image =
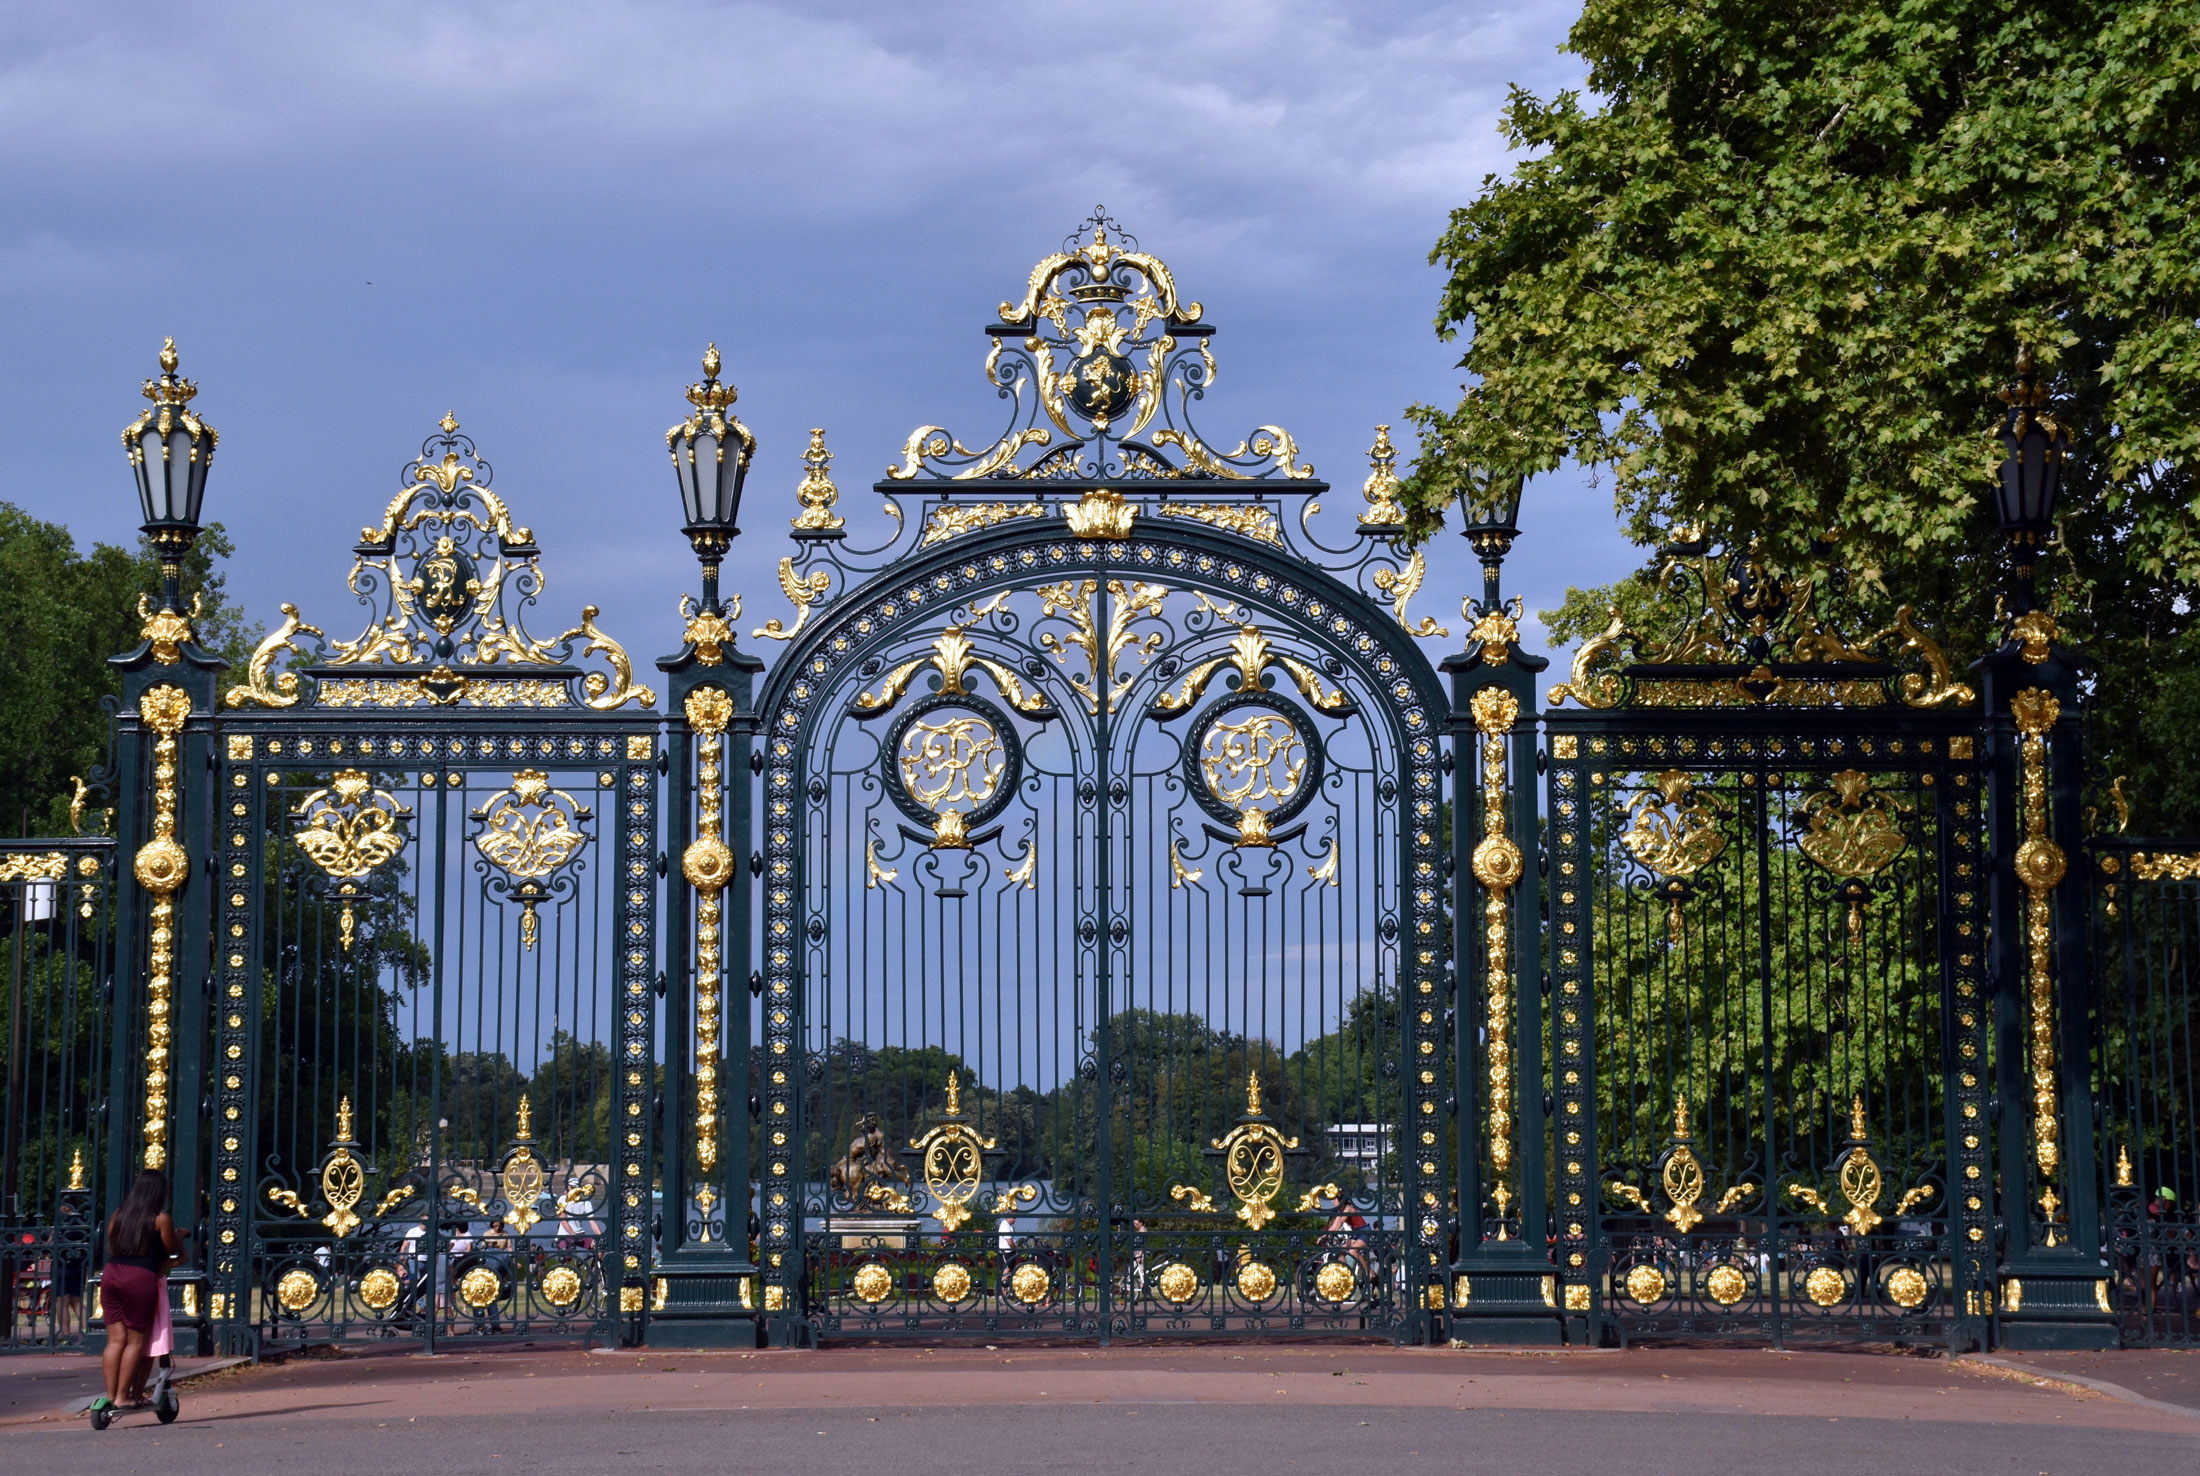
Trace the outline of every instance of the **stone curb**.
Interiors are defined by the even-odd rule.
[[[1955,1362],[1984,1364],[2044,1382],[2060,1382],[2077,1385],[2120,1401],[2200,1422],[2200,1410],[2147,1397],[2119,1384],[2083,1375],[2038,1367],[1995,1355],[1974,1353],[1960,1356]]]

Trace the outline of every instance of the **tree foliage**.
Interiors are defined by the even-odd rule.
[[[139,645],[138,596],[157,595],[160,584],[156,560],[143,544],[135,552],[102,543],[81,554],[67,528],[33,518],[11,504],[0,502],[0,628],[9,634],[0,654],[0,834],[66,834],[71,775],[88,777],[106,759],[109,722],[100,699],[120,694],[120,675],[108,665],[109,658]],[[220,563],[235,552],[220,524],[206,528],[185,564],[184,589],[202,595],[202,614],[195,624],[202,644],[234,665],[242,663],[260,636],[225,593]]]
[[[2020,344],[2033,349],[2075,441],[2057,548],[2043,571],[2068,633],[2085,643],[2116,703],[2099,735],[2163,823],[2200,823],[2200,808],[2164,809],[2136,714],[2165,702],[2200,707],[2200,682],[2179,662],[2200,551],[2194,475],[2200,420],[2200,4],[2065,0],[2021,7],[1971,0],[1681,6],[1645,0],[1588,0],[1567,45],[1588,63],[1589,96],[1512,94],[1501,126],[1524,160],[1454,215],[1433,256],[1450,269],[1438,330],[1465,335],[1468,384],[1456,407],[1414,407],[1424,444],[1407,492],[1424,532],[1477,468],[1548,469],[1567,457],[1610,475],[1629,533],[1646,544],[1684,520],[1799,564],[1809,539],[1836,526],[1860,595],[1885,610],[1903,599],[1933,613],[1959,655],[1991,643],[1997,571],[1986,495],[1998,452],[1990,438]]]

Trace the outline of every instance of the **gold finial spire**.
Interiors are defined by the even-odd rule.
[[[437,423],[447,436],[454,433],[459,429],[460,424],[455,417],[455,412],[447,410],[445,416]]]
[[[1857,1094],[1852,1101],[1851,1137],[1859,1141],[1865,1140],[1868,1135],[1865,1108],[1861,1094]]]
[[[516,1139],[523,1142],[531,1140],[531,1103],[528,1096],[524,1095],[520,1098],[517,1114]]]
[[[947,1079],[946,1090],[947,1102],[946,1109],[948,1116],[960,1116],[960,1093],[958,1073],[951,1071]]]
[[[1258,1116],[1262,1113],[1259,1078],[1257,1071],[1248,1074],[1248,1116]]]
[[[805,474],[795,493],[803,511],[791,521],[796,530],[814,532],[837,531],[844,527],[845,520],[833,512],[839,491],[828,474],[832,455],[825,445],[825,431],[821,428],[811,428],[809,445],[802,458]]]
[[[87,1188],[81,1143],[73,1149],[67,1188],[71,1191],[81,1191]],[[2127,1173],[2125,1182],[2128,1182],[2128,1160],[2125,1165]]]
[[[352,1104],[347,1094],[340,1099],[338,1114],[337,1141],[341,1143],[351,1142],[354,1138],[354,1125]]]
[[[732,384],[720,384],[718,377],[723,364],[714,342],[708,346],[702,360],[705,377],[701,383],[690,385],[685,396],[690,403],[703,410],[722,410],[734,403],[737,398],[737,390]]]
[[[1396,452],[1390,438],[1388,424],[1377,425],[1376,439],[1369,451],[1371,471],[1364,485],[1363,496],[1370,505],[1360,520],[1363,526],[1372,527],[1400,526],[1405,522],[1404,509],[1394,500],[1399,483],[1395,473]]]
[[[143,382],[142,396],[158,406],[183,406],[196,396],[197,390],[195,383],[176,374],[179,361],[174,338],[166,337],[157,361],[163,373],[158,380],[148,379]]]
[[[2116,1169],[2116,1187],[2129,1187],[2133,1185],[2133,1166],[2128,1153],[2128,1145],[2119,1145]]]
[[[1684,1094],[1676,1094],[1674,1116],[1674,1136],[1678,1139],[1685,1140],[1690,1137],[1690,1126],[1688,1101]]]

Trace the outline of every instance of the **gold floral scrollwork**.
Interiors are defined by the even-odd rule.
[[[374,787],[367,772],[351,768],[335,773],[331,786],[309,794],[296,811],[302,824],[295,837],[300,849],[336,883],[341,904],[340,939],[346,953],[352,948],[356,929],[355,908],[359,882],[399,853],[404,843],[401,821],[414,813],[387,792]]]
[[[1676,1093],[1672,1133],[1658,1169],[1659,1182],[1668,1204],[1663,1217],[1682,1233],[1692,1230],[1707,1217],[1699,1206],[1707,1190],[1707,1177],[1696,1153],[1686,1095]],[[1757,1192],[1755,1184],[1745,1179],[1726,1189],[1709,1213],[1722,1215]],[[1615,1180],[1607,1188],[1614,1198],[1632,1204],[1645,1215],[1656,1212],[1647,1195],[1639,1188]]]
[[[1631,854],[1666,883],[1669,935],[1677,946],[1681,937],[1681,906],[1690,879],[1724,852],[1727,839],[1717,826],[1717,801],[1684,770],[1673,769],[1656,775],[1654,787],[1639,794],[1629,807],[1630,827],[1618,837]]]
[[[1483,890],[1485,1010],[1485,1051],[1488,1079],[1487,1132],[1489,1157],[1495,1172],[1493,1194],[1499,1205],[1501,1239],[1509,1233],[1502,1223],[1505,1207],[1514,1193],[1510,1181],[1513,1159],[1513,1048],[1514,998],[1509,893],[1523,873],[1524,858],[1517,842],[1509,836],[1506,742],[1521,713],[1516,696],[1503,688],[1485,687],[1474,693],[1469,706],[1480,744],[1483,835],[1472,854],[1472,872]]]
[[[1425,580],[1426,562],[1424,553],[1417,549],[1410,556],[1402,569],[1376,568],[1372,577],[1376,588],[1390,600],[1397,623],[1410,635],[1425,637],[1449,636],[1449,630],[1430,616],[1422,616],[1417,626],[1407,615],[1407,605]]]
[[[934,1202],[934,1214],[945,1231],[953,1233],[968,1221],[972,1203],[983,1179],[983,1156],[995,1147],[995,1139],[981,1136],[962,1116],[958,1075],[951,1072],[948,1077],[946,1119],[911,1142],[911,1150],[918,1161],[926,1190]]]
[[[180,661],[182,648],[196,639],[190,621],[181,613],[167,609],[152,611],[149,597],[141,594],[136,612],[144,623],[140,635],[149,647],[156,662],[163,665],[175,665]],[[203,609],[202,596],[194,593],[190,618],[198,618]]]
[[[2041,1201],[2052,1245],[2060,1199],[2054,1186],[2061,1162],[2054,1009],[2052,893],[2067,872],[2065,853],[2048,835],[2049,815],[2046,735],[2060,718],[2060,701],[2042,688],[2028,688],[2015,693],[2011,706],[2020,735],[2020,810],[2023,838],[2014,857],[2014,872],[2025,889],[2023,935],[2025,940],[2028,1060],[2033,1091],[2035,1160],[2043,1188]]]
[[[1181,503],[1161,502],[1154,510],[1163,516],[1199,522],[1261,542],[1281,547],[1283,540],[1276,514],[1270,507],[1258,504]]]
[[[323,1197],[329,1208],[322,1221],[338,1237],[347,1236],[361,1221],[354,1208],[364,1195],[365,1167],[352,1151],[355,1146],[352,1109],[349,1097],[340,1100],[336,1144],[322,1168],[320,1178]]]
[[[1284,1189],[1286,1156],[1300,1151],[1297,1137],[1286,1138],[1262,1113],[1258,1072],[1248,1076],[1248,1103],[1245,1115],[1226,1137],[1212,1141],[1212,1154],[1220,1157],[1228,1190],[1239,1203],[1234,1215],[1252,1230],[1260,1230],[1275,1217],[1273,1202]]]
[[[178,686],[160,685],[143,692],[139,704],[140,719],[157,735],[153,756],[154,836],[139,849],[133,860],[133,874],[155,901],[150,910],[143,1134],[145,1168],[166,1167],[176,939],[175,895],[187,883],[191,869],[187,852],[177,839],[180,820],[179,736],[192,708],[189,695]]]
[[[1825,1218],[1840,1218],[1856,1236],[1867,1235],[1888,1219],[1900,1216],[1933,1197],[1937,1190],[1932,1184],[1918,1184],[1903,1194],[1885,1216],[1877,1208],[1885,1190],[1884,1173],[1870,1150],[1868,1122],[1862,1096],[1857,1094],[1852,1103],[1849,1137],[1834,1165],[1835,1186],[1847,1208],[1837,1214],[1820,1191],[1802,1184],[1789,1184],[1787,1193]]]
[[[1227,654],[1205,660],[1192,668],[1174,690],[1160,693],[1151,702],[1151,714],[1165,720],[1190,710],[1218,674],[1233,667],[1240,677],[1240,691],[1269,691],[1265,673],[1270,665],[1281,666],[1313,707],[1326,714],[1341,715],[1353,711],[1353,701],[1342,688],[1328,689],[1310,664],[1276,650],[1259,628],[1249,623],[1239,627]]]
[[[1801,808],[1808,819],[1808,831],[1798,839],[1799,847],[1813,862],[1849,883],[1836,894],[1847,903],[1847,933],[1853,944],[1861,942],[1863,930],[1862,912],[1870,895],[1864,884],[1894,862],[1908,846],[1901,812],[1912,807],[1905,798],[1872,789],[1868,774],[1846,769],[1830,776],[1829,788],[1806,797]]]
[[[657,699],[653,689],[634,683],[632,663],[624,649],[595,624],[599,608],[588,604],[583,610],[581,623],[558,637],[561,644],[583,635],[588,638],[582,649],[582,655],[602,654],[613,670],[609,679],[601,672],[590,672],[582,682],[586,705],[593,710],[612,711],[632,700],[643,709],[653,709]]]
[[[1119,540],[1128,539],[1139,508],[1111,489],[1097,489],[1086,492],[1076,503],[1064,504],[1063,511],[1073,536],[1084,539]]]
[[[524,946],[531,952],[539,937],[538,905],[550,896],[550,878],[573,862],[588,841],[584,824],[593,814],[565,791],[551,788],[546,770],[523,770],[514,773],[510,786],[472,812],[471,817],[481,824],[472,841],[481,856],[503,874],[503,884],[522,905],[522,935]]]
[[[908,723],[902,734],[897,760],[904,785],[913,799],[935,812],[938,826],[961,834],[961,822],[992,799],[1008,766],[1008,756],[1000,734],[989,720],[976,713],[959,713],[934,723],[919,719]],[[954,823],[945,818],[951,813],[958,817]]]
[[[967,673],[974,668],[988,674],[1012,708],[1031,716],[1051,715],[1053,708],[1044,693],[1028,685],[1003,663],[978,654],[963,626],[948,625],[933,642],[933,653],[904,662],[889,671],[875,690],[858,693],[851,706],[858,712],[869,715],[885,712],[903,697],[917,674],[931,666],[942,676],[940,694],[952,696],[968,695]]]
[[[825,431],[821,428],[811,428],[809,446],[801,458],[806,472],[796,491],[796,498],[803,511],[792,520],[792,527],[799,532],[814,533],[836,532],[845,527],[845,520],[833,511],[839,491],[828,475],[832,454],[825,446]]]
[[[2040,665],[2047,660],[2060,633],[2056,622],[2046,609],[2034,609],[2018,616],[2011,624],[2009,630],[2010,639],[2018,643],[2021,657],[2027,664]]]
[[[307,654],[296,638],[303,634],[320,639],[325,633],[302,620],[295,604],[283,603],[279,607],[284,619],[281,625],[258,645],[248,663],[246,683],[227,689],[224,699],[229,707],[240,707],[250,703],[271,708],[295,706],[301,695],[301,683],[297,672],[289,670],[274,672],[274,663],[279,653],[287,649],[297,655]]]
[[[741,596],[736,592],[726,603],[721,613],[695,607],[692,597],[684,594],[680,597],[679,610],[684,625],[683,640],[694,649],[697,662],[707,666],[720,665],[736,640],[732,622],[739,619],[742,605]]]
[[[1048,510],[1044,503],[1033,501],[1026,503],[990,502],[943,505],[931,512],[919,541],[919,547],[928,546],[1014,519],[1044,517]]]
[[[501,1169],[502,1192],[507,1208],[506,1221],[514,1234],[524,1236],[542,1218],[537,1208],[548,1177],[541,1161],[535,1154],[532,1145],[530,1098],[522,1095],[517,1108],[514,1144]]]
[[[752,630],[752,637],[791,642],[804,627],[812,609],[822,600],[831,580],[830,570],[822,568],[810,571],[807,575],[796,574],[794,557],[782,557],[778,567],[778,575],[782,591],[797,612],[793,626],[784,626],[778,617],[773,617],[763,626]]]
[[[1066,619],[1072,628],[1067,639],[1051,630],[1038,633],[1038,645],[1068,669],[1072,645],[1084,654],[1087,672],[1071,672],[1070,683],[1084,701],[1090,714],[1115,710],[1135,679],[1135,674],[1117,676],[1126,654],[1136,654],[1142,667],[1164,638],[1158,633],[1138,634],[1131,629],[1135,621],[1160,617],[1168,591],[1159,585],[1109,580],[1110,612],[1105,637],[1099,629],[1094,605],[1101,586],[1095,579],[1041,585],[1038,589],[1044,616]]]
[[[1258,712],[1241,720],[1212,722],[1202,740],[1201,767],[1208,790],[1220,803],[1237,811],[1240,831],[1235,843],[1243,848],[1272,846],[1268,812],[1290,802],[1298,793],[1307,761],[1305,740],[1287,716],[1274,712]]]
[[[697,892],[694,1069],[696,1089],[695,1153],[697,1163],[706,1174],[716,1169],[719,1153],[718,1073],[722,983],[721,893],[734,877],[735,857],[722,837],[723,736],[733,717],[733,703],[724,689],[698,686],[687,694],[683,710],[697,738],[696,836],[682,855],[682,875]]]

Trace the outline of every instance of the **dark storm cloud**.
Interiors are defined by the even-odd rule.
[[[828,426],[847,508],[871,519],[869,486],[913,424],[937,421],[982,440],[995,426],[976,327],[1096,200],[1137,232],[1221,327],[1210,433],[1234,438],[1262,420],[1289,424],[1322,474],[1356,488],[1373,423],[1456,392],[1455,355],[1427,327],[1440,279],[1424,258],[1447,212],[1506,160],[1494,123],[1508,81],[1547,91],[1574,80],[1559,10],[1379,4],[855,5],[556,4],[321,5],[17,5],[0,20],[0,190],[0,442],[9,498],[92,536],[124,538],[135,518],[116,434],[162,334],[174,333],[224,441],[208,502],[244,553],[232,583],[261,617],[286,597],[341,628],[348,546],[436,415],[454,408],[545,545],[554,620],[588,598],[638,653],[670,643],[672,594],[692,582],[660,439],[705,339],[718,340],[762,446],[730,580],[758,617],[778,609],[772,568],[807,426]],[[1600,493],[1554,478],[1519,555],[1530,605],[1625,566]],[[1468,562],[1446,549],[1430,583],[1438,613],[1468,586]]]

